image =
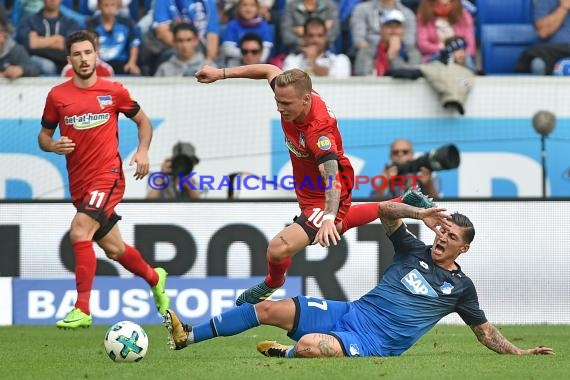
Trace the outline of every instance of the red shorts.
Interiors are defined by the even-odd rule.
[[[294,218],[294,222],[300,225],[307,234],[312,244],[315,239],[317,233],[321,226],[324,213],[324,206],[307,207],[303,208],[300,215]],[[351,197],[346,198],[348,199],[341,200],[337,214],[334,222],[335,225],[344,220],[351,206]]]
[[[122,199],[125,191],[125,182],[124,177],[120,174],[110,173],[106,175],[99,176],[91,181],[79,191],[73,192],[72,197],[73,203],[78,212],[85,213],[100,223],[101,227],[94,235],[93,240],[98,240],[107,234],[110,230],[121,218],[115,213],[114,209]]]

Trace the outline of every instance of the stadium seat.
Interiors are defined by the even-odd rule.
[[[477,0],[477,20],[481,25],[488,24],[513,24],[532,23],[532,0]]]
[[[532,24],[487,24],[482,26],[481,43],[483,62],[483,71],[486,75],[499,74],[513,74],[513,70],[522,51],[529,46],[539,42],[539,38]]]
[[[476,31],[477,36],[480,37],[482,26],[486,24],[517,24],[532,23],[532,0],[477,0]]]

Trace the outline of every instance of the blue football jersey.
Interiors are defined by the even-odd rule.
[[[390,236],[395,252],[394,260],[385,272],[381,281],[377,286],[354,303],[354,313],[350,313],[341,323],[349,330],[365,332],[364,339],[375,355],[387,356],[400,355],[409,348],[423,335],[428,332],[441,318],[456,311],[467,325],[479,325],[487,321],[484,312],[480,309],[476,290],[472,281],[463,273],[457,264],[458,269],[451,271],[435,265],[431,257],[431,246],[426,245],[407,230],[404,224]]]

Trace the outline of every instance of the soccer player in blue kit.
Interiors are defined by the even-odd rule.
[[[394,247],[395,253],[393,262],[387,269],[380,283],[361,298],[353,302],[341,302],[301,296],[278,301],[266,301],[253,305],[247,303],[227,311],[203,324],[191,327],[182,323],[171,309],[165,315],[165,325],[168,329],[171,348],[179,350],[192,344],[220,336],[231,336],[262,324],[276,326],[288,331],[288,336],[297,342],[289,347],[273,341],[262,341],[257,346],[258,351],[267,356],[280,357],[316,357],[397,356],[402,354],[446,315],[456,312],[473,331],[480,342],[493,351],[503,354],[554,354],[553,349],[542,346],[522,350],[509,341],[488,321],[480,308],[475,287],[456,262],[457,257],[468,250],[475,235],[473,224],[466,216],[456,213],[449,215],[444,208],[421,209],[401,203],[381,202],[378,207],[379,217]],[[401,218],[411,218],[420,220],[437,234],[432,246],[426,245],[409,232]]]

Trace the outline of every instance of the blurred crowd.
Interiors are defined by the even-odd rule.
[[[221,67],[258,63],[272,63],[284,69],[298,67],[316,76],[344,77],[353,76],[389,76],[401,69],[415,68],[422,64],[435,61],[459,63],[476,74],[482,73],[478,64],[477,4],[474,0],[150,0],[0,0],[0,77],[70,75],[66,67],[65,36],[78,29],[90,29],[99,39],[100,75],[192,76],[198,68],[206,64]],[[550,37],[569,46],[570,38],[569,0],[534,0],[537,33],[546,43]],[[529,71],[545,74],[544,61],[531,56]]]

